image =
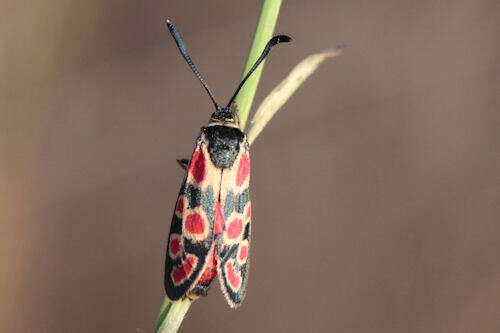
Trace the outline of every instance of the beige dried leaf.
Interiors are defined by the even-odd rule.
[[[286,102],[299,87],[319,66],[322,62],[328,58],[332,58],[342,54],[342,46],[334,49],[324,51],[307,57],[294,67],[286,78],[273,89],[270,93],[263,101],[258,108],[251,122],[251,126],[247,134],[248,142],[251,144],[260,133],[269,121],[274,115]]]

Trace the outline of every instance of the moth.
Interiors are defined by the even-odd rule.
[[[248,280],[251,225],[251,206],[249,189],[250,173],[250,161],[249,144],[244,133],[239,127],[231,107],[238,93],[252,73],[278,43],[290,42],[291,38],[286,35],[277,35],[268,42],[261,55],[238,86],[226,107],[222,108],[218,105],[211,91],[191,59],[178,30],[171,21],[167,19],[167,25],[180,52],[208,94],[214,105],[216,110],[211,116],[207,125],[202,127],[196,142],[193,154],[190,159],[178,160],[179,164],[187,171],[180,189],[172,219],[166,254],[164,283],[167,295],[171,301],[175,301],[185,297],[192,299],[206,295],[211,282],[217,275],[223,293],[229,305],[233,308],[238,307],[244,299]]]

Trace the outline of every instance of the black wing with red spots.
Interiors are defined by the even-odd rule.
[[[249,263],[250,238],[251,234],[251,205],[249,193],[250,169],[250,158],[248,148],[248,144],[245,140],[241,148],[232,168],[223,170],[220,195],[225,225],[221,237],[217,239],[216,245],[216,258],[218,265],[219,281],[223,292],[229,305],[234,308],[239,306],[245,297],[247,283],[248,279]]]
[[[168,297],[172,300],[178,300],[187,294],[196,284],[202,275],[209,262],[210,253],[213,247],[214,233],[214,224],[216,209],[220,188],[221,170],[215,167],[211,161],[208,151],[208,143],[203,133],[199,139],[187,169],[187,174],[180,190],[172,220],[165,265],[165,287]]]

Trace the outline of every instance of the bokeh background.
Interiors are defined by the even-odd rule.
[[[181,331],[192,332],[499,332],[500,299],[500,108],[500,3],[494,0],[352,1],[313,0],[284,2],[275,32],[293,34],[295,43],[278,47],[267,61],[256,100],[257,104],[301,59],[310,54],[343,43],[350,45],[343,56],[325,62],[275,117],[252,147],[253,238],[249,292],[240,310],[229,310],[215,282],[209,296],[192,305]],[[11,332],[151,332],[163,298],[163,262],[171,215],[183,174],[174,160],[190,154],[196,135],[213,110],[210,101],[179,54],[163,21],[171,16],[182,33],[193,58],[222,104],[229,98],[238,82],[260,10],[261,1],[87,1],[53,0],[38,2],[4,0],[1,4],[0,34],[1,228],[1,276],[0,331]]]

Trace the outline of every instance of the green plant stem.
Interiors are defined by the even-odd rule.
[[[154,331],[156,333],[173,333],[177,331],[181,324],[183,319],[189,308],[192,302],[192,301],[186,298],[182,300],[174,302],[170,301],[167,296],[165,297],[157,321]]]
[[[242,77],[244,77],[257,59],[268,41],[272,37],[278,16],[282,0],[264,0],[259,19]],[[156,333],[177,332],[180,325],[192,302],[188,299],[172,302],[165,296],[157,321],[154,332]],[[242,129],[244,129],[263,68],[264,63],[262,63],[247,81],[235,100],[238,106],[240,125]]]
[[[159,332],[160,327],[165,321],[165,319],[167,315],[169,312],[171,305],[172,307],[172,302],[167,298],[169,297],[165,297],[162,305],[160,311],[155,328],[154,329],[154,333]]]
[[[243,79],[260,55],[269,39],[272,37],[277,20],[282,0],[264,0],[261,12],[249,53],[242,76]],[[247,81],[239,93],[235,100],[238,107],[240,127],[243,131],[245,127],[257,88],[262,72],[264,65],[263,61],[260,66],[256,69],[252,75]]]

